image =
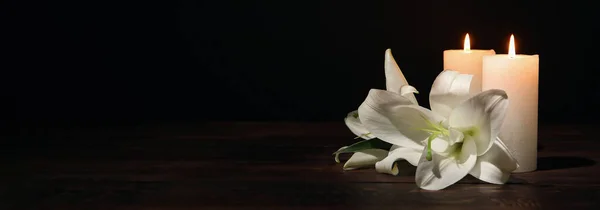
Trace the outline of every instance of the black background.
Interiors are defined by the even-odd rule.
[[[68,123],[99,124],[222,120],[291,121],[340,121],[361,103],[370,88],[385,88],[383,69],[384,50],[390,48],[408,80],[422,92],[417,96],[422,105],[428,106],[428,92],[434,78],[442,69],[442,50],[461,48],[464,34],[470,32],[473,49],[494,49],[498,53],[506,53],[509,35],[515,33],[518,54],[540,54],[540,83],[539,114],[541,124],[592,123],[600,116],[595,110],[599,106],[598,61],[598,16],[592,1],[357,1],[183,1],[159,2],[99,1],[7,1],[1,6],[2,14],[2,91],[5,108],[4,119],[20,123]]]

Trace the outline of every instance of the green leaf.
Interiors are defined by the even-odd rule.
[[[390,149],[392,145],[377,138],[373,138],[373,139],[364,140],[353,144],[349,146],[340,148],[339,150],[333,153],[333,155],[338,155],[336,154],[355,152],[364,150],[369,149],[381,149],[388,150]]]

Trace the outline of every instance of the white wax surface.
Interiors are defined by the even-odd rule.
[[[536,170],[537,160],[538,103],[539,63],[539,55],[518,55],[512,59],[507,54],[487,56],[483,57],[482,89],[483,91],[491,89],[501,89],[505,90],[508,96],[509,102],[507,113],[501,132],[499,136],[502,140],[509,148],[519,164],[519,168],[515,172],[528,172]]]
[[[482,62],[483,56],[488,55],[495,55],[495,50],[471,50],[467,51],[460,49],[462,50],[445,50],[443,54],[444,54],[444,70],[454,70],[464,74],[472,74],[473,76],[470,93],[474,94],[478,93],[482,91]]]

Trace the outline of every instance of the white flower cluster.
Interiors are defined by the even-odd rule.
[[[417,89],[409,85],[393,57],[389,48],[385,54],[386,90],[371,89],[365,100],[356,111],[350,112],[344,120],[349,129],[363,140],[352,145],[343,147],[335,153],[337,162],[339,153],[354,153],[344,164],[344,171],[374,166],[377,172],[398,175],[397,161],[405,160],[416,167],[415,183],[422,189],[433,190],[443,189],[457,182],[468,174],[488,183],[504,184],[518,165],[506,146],[498,137],[508,106],[508,98],[505,91],[496,89],[475,93],[470,92],[472,75],[462,74],[452,70],[444,70],[437,77],[432,85],[429,97],[431,109],[419,106],[414,94],[418,93]]]

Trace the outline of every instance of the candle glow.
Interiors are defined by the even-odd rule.
[[[465,52],[469,52],[471,50],[470,45],[470,41],[469,34],[467,33],[464,40],[464,50]]]
[[[516,57],[515,46],[514,39],[514,35],[511,34],[509,45],[509,50],[508,54],[509,58],[514,58]]]
[[[481,82],[482,62],[483,56],[490,55],[495,55],[495,51],[491,50],[471,49],[470,36],[467,32],[464,38],[464,42],[463,49],[444,50],[443,54],[444,62],[444,69],[457,71],[463,74],[469,74],[473,75],[470,91],[474,94],[481,92]]]

